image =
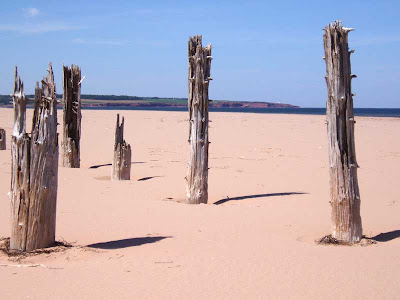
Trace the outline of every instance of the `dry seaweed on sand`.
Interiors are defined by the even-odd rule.
[[[316,243],[317,244],[322,245],[326,245],[345,246],[352,246],[356,245],[365,246],[372,245],[377,243],[378,242],[373,239],[369,238],[365,236],[363,236],[363,237],[359,243],[353,244],[335,239],[331,235],[327,235],[315,241]]]
[[[50,247],[41,249],[37,249],[29,252],[25,252],[17,250],[14,250],[10,249],[10,238],[0,238],[0,252],[1,252],[7,255],[8,257],[17,259],[18,260],[22,259],[26,257],[34,256],[42,254],[49,254],[59,252],[63,252],[70,248],[74,247],[72,244],[65,241],[56,241],[54,245]]]

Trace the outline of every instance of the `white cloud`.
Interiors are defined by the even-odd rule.
[[[63,23],[45,22],[47,23],[39,23],[31,24],[33,23],[19,24],[0,24],[0,31],[19,32],[17,33],[31,34],[46,33],[50,32],[65,31],[78,30],[83,28],[82,26],[74,25]]]
[[[24,12],[25,12],[27,16],[32,17],[33,17],[39,14],[40,13],[39,9],[35,8],[26,8],[25,10],[24,8]]]

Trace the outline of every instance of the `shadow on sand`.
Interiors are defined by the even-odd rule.
[[[99,243],[91,244],[86,247],[92,248],[101,249],[118,249],[132,247],[139,246],[145,244],[154,243],[167,238],[171,238],[171,236],[157,236],[153,237],[141,237],[126,239],[112,241]]]
[[[94,165],[89,167],[89,169],[96,169],[102,167],[108,166],[112,166],[112,163],[107,163],[109,164]],[[141,164],[146,162],[133,162],[130,164]]]
[[[149,176],[151,177],[146,177],[138,179],[137,181],[146,181],[154,178],[161,177],[165,177],[163,176]]]
[[[106,166],[110,166],[113,164],[109,163],[108,164],[96,165],[90,166],[89,169],[95,169]]]
[[[225,203],[229,201],[236,201],[240,200],[257,198],[272,197],[279,196],[296,195],[307,194],[309,193],[299,192],[286,192],[282,193],[276,193],[262,194],[250,195],[242,196],[231,198],[228,197],[224,199],[219,200],[213,204],[217,205],[220,205]]]
[[[371,237],[371,239],[376,241],[379,242],[387,242],[400,237],[400,230],[396,230],[394,231],[388,232],[379,234],[374,237]]]

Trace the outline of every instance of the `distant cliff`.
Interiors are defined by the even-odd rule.
[[[227,107],[228,108],[299,108],[299,106],[297,106],[289,104],[278,103],[268,102],[254,102],[232,101],[211,101],[210,103],[210,107],[217,108]]]
[[[88,102],[82,99],[82,108],[105,107],[103,108],[112,107],[149,107],[160,108],[164,107],[187,108],[187,102],[183,103],[154,102],[138,101],[129,101],[124,102],[112,101],[96,102],[98,101]],[[266,102],[252,102],[230,101],[210,101],[209,107],[212,108],[299,108],[299,106],[294,106],[294,105],[278,103]]]
[[[124,100],[120,99],[116,100],[109,100],[103,99],[99,100],[95,99],[82,99],[82,107],[106,107],[138,107],[136,108],[145,107],[157,107],[161,108],[164,107],[187,108],[187,99],[181,98],[144,98],[146,99],[134,100]],[[214,100],[210,100],[209,104],[210,108],[298,108],[299,106],[288,104],[269,102],[258,102],[236,101]]]
[[[138,108],[143,107],[143,108],[150,107],[158,108],[167,107],[179,107],[183,108],[187,107],[187,98],[171,98],[149,97],[126,96],[104,95],[87,95],[83,94],[81,96],[83,108],[103,108],[134,107]],[[286,104],[270,102],[258,102],[217,100],[210,100],[210,107],[213,108],[297,108],[299,107],[290,104]],[[0,95],[0,106],[10,107],[12,104],[12,98],[8,95]],[[33,102],[34,95],[27,95],[28,98]],[[61,99],[63,95],[59,94],[56,96]]]

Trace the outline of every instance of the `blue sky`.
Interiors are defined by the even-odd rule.
[[[35,82],[45,76],[48,62],[52,61],[56,79],[57,91],[62,92],[62,64],[79,64],[85,77],[81,93],[171,97],[187,97],[187,41],[190,35],[203,34],[203,44],[213,43],[212,75],[214,79],[210,86],[210,98],[217,99],[284,102],[307,107],[324,107],[326,101],[325,64],[322,59],[323,53],[322,28],[339,18],[346,27],[353,27],[357,30],[350,33],[349,45],[357,51],[352,56],[352,71],[359,77],[353,80],[353,92],[357,95],[354,99],[356,107],[400,107],[400,1],[336,1],[334,6],[322,1],[127,1],[22,1],[2,0],[0,16],[0,94],[11,94],[13,86],[13,67],[17,65],[27,93],[33,93]]]

